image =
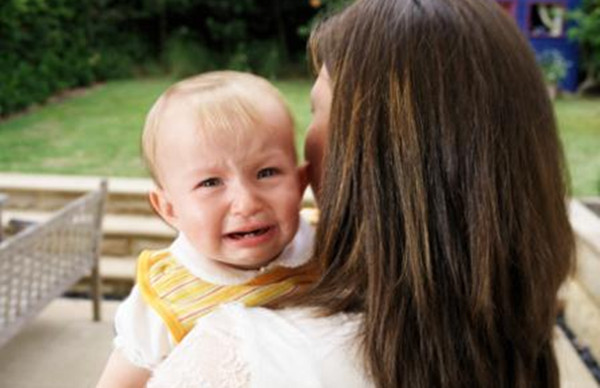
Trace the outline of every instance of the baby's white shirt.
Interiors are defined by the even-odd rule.
[[[115,317],[115,330],[114,347],[120,351],[130,362],[137,366],[148,369],[152,369],[170,353],[176,344],[163,320],[145,301],[136,284],[128,297],[118,307]],[[233,285],[245,283],[258,275],[262,272],[276,266],[294,268],[302,265],[309,261],[312,256],[314,236],[314,228],[301,218],[299,228],[292,242],[285,247],[279,257],[261,269],[253,270],[244,270],[236,269],[208,259],[199,254],[184,235],[180,233],[168,249],[178,262],[194,275],[203,280],[214,284],[227,285]]]

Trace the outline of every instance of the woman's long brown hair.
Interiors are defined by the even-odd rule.
[[[316,256],[324,266],[324,277],[302,303],[322,307],[327,314],[355,310],[365,314],[360,333],[367,367],[377,387],[559,387],[558,371],[552,344],[557,289],[568,273],[572,262],[573,238],[567,216],[564,161],[551,105],[533,54],[512,20],[491,0],[360,0],[314,29],[308,49],[318,69],[323,63],[331,75],[333,91],[329,144],[320,202],[321,216],[316,239]]]

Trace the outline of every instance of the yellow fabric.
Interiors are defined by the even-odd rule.
[[[137,279],[138,286],[145,301],[160,315],[178,344],[193,327],[197,319],[209,313],[223,303],[237,301],[242,302],[247,306],[265,306],[301,290],[318,279],[318,266],[311,262],[297,268],[275,267],[245,283],[238,285],[221,285],[213,284],[198,278],[191,273],[174,258],[169,251],[143,251],[138,260]]]

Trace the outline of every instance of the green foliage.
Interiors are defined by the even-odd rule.
[[[277,42],[273,40],[266,40],[262,41],[255,41],[250,47],[248,51],[249,57],[249,64],[252,70],[257,73],[271,79],[275,79],[282,74],[284,66],[286,65],[282,52]]]
[[[322,2],[322,7],[328,12],[337,12],[339,11],[354,1],[355,0],[320,0],[321,4]]]
[[[305,39],[295,34],[298,26],[306,23],[316,12],[307,1],[285,0],[260,1],[256,0],[134,0],[126,1],[104,0],[1,0],[0,6],[0,117],[44,101],[50,96],[65,89],[88,85],[97,81],[163,72],[179,77],[217,68],[227,68],[254,72],[274,78],[284,74],[292,59],[304,57]]]
[[[558,50],[546,50],[539,54],[538,61],[544,75],[546,82],[553,85],[556,85],[562,81],[566,76],[571,64]]]
[[[184,27],[168,38],[165,47],[163,60],[170,75],[176,78],[181,78],[207,71],[219,69],[226,69],[242,71],[250,71],[274,80],[283,73],[286,63],[282,56],[277,43],[273,40],[255,41],[248,43],[242,41],[229,53],[219,53],[215,50],[212,50],[195,34]]]
[[[316,11],[306,2],[300,2],[293,0],[281,0],[266,2],[255,0],[164,0],[165,4],[161,18],[165,21],[164,32],[166,34],[164,56],[166,68],[173,74],[179,77],[214,68],[221,68],[244,71],[251,71],[270,78],[276,78],[289,73],[293,59],[304,58],[305,38],[298,36],[296,32],[298,26],[309,20]]]
[[[163,55],[165,64],[170,74],[177,78],[181,78],[202,72],[215,69],[219,67],[219,60],[216,55],[207,48],[195,34],[184,27],[182,27],[170,36],[166,43]]]
[[[592,86],[600,80],[600,1],[596,0],[583,0],[582,4],[580,8],[570,13],[570,19],[574,21],[575,25],[568,30],[568,36],[580,44],[582,55],[582,67],[586,74],[585,86]]]
[[[0,92],[0,115],[5,115],[24,108],[32,104],[44,102],[51,94],[70,88],[88,85],[94,81],[127,76],[131,74],[134,63],[146,51],[143,42],[133,34],[121,29],[120,21],[107,9],[108,5],[104,0],[87,1],[67,0],[4,0],[0,6],[0,81],[3,86]]]
[[[298,33],[300,36],[307,37],[310,35],[310,32],[316,23],[320,20],[338,12],[353,2],[355,0],[310,0],[310,5],[318,10],[315,16],[306,23],[302,25],[298,28]]]
[[[61,29],[71,25],[77,14],[61,6],[60,2],[14,0],[4,2],[0,7],[0,50],[0,84],[4,86],[0,98],[0,114],[4,114],[44,100],[53,90],[74,86],[82,79],[86,79],[87,73],[78,74],[69,72],[65,59],[73,60],[74,53],[82,51],[81,38],[83,33],[81,29],[73,28],[70,38],[61,33]],[[78,70],[82,64],[76,59],[72,65]]]

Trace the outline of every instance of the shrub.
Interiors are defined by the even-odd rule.
[[[186,28],[182,27],[173,33],[166,42],[164,54],[164,61],[170,74],[177,78],[181,78],[195,74],[219,68],[220,62],[218,57],[202,43],[197,36]]]
[[[568,70],[571,66],[571,62],[567,61],[563,55],[557,50],[548,50],[538,54],[538,62],[541,68],[547,83],[554,85],[558,84],[566,77]]]
[[[99,1],[39,0],[34,1],[18,0],[5,0],[0,3],[0,83],[0,115],[6,115],[25,108],[29,105],[45,101],[49,96],[68,88],[88,85],[97,80],[129,76],[134,65],[147,51],[142,39],[121,26],[125,21],[115,16],[119,14],[109,2]]]
[[[251,69],[258,74],[271,79],[274,79],[281,75],[281,73],[286,64],[281,54],[282,50],[275,40],[265,40],[252,42],[247,51],[249,55],[249,64]]]
[[[162,0],[158,1],[64,0],[1,0],[0,8],[0,115],[6,115],[36,103],[42,102],[51,95],[68,88],[88,85],[93,82],[136,75],[155,75],[166,70],[178,78],[218,68],[226,68],[255,72],[270,78],[278,77],[292,69],[296,72],[304,70],[305,37],[297,36],[298,27],[305,24],[318,11],[306,2],[283,1],[261,2],[254,0]],[[315,8],[321,4],[328,9],[349,0],[320,0],[312,3]],[[301,66],[289,59],[299,57]]]
[[[585,79],[579,88],[579,92],[583,92],[596,86],[600,80],[600,2],[597,0],[582,0],[580,6],[574,11],[569,14],[569,18],[576,23],[568,30],[568,36],[579,44],[581,56],[581,68],[585,74]]]

